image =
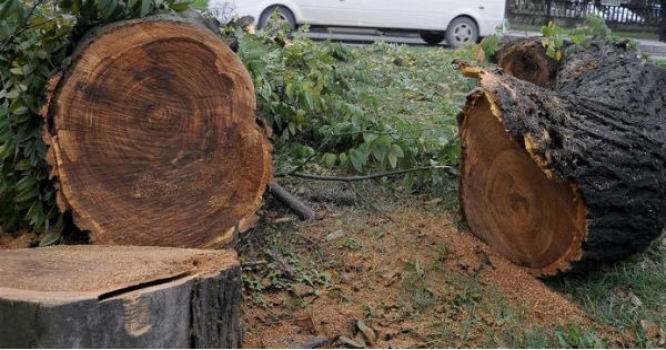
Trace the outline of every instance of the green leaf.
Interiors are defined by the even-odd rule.
[[[341,122],[343,123],[338,123],[333,126],[333,129],[334,133],[338,134],[341,133],[350,126],[350,123],[348,122]]]
[[[109,19],[113,19],[112,16],[114,13],[117,7],[119,6],[116,0],[101,0],[99,7],[100,13],[102,17],[103,18],[108,20]]]
[[[312,112],[314,111],[314,103],[312,94],[308,92],[306,92],[305,94],[304,92],[304,97],[307,104],[308,110]]]
[[[294,119],[294,122],[299,126],[305,123],[306,122],[305,115],[305,111],[301,109],[298,109],[296,112]]]
[[[290,82],[286,84],[285,89],[285,93],[287,97],[291,100],[293,100],[293,84]]]
[[[149,14],[152,7],[152,0],[140,0],[142,1],[141,5],[141,9],[140,16],[141,18],[145,17]]]
[[[363,138],[364,142],[368,143],[372,143],[378,136],[376,133],[366,132],[367,133],[363,133]]]
[[[387,147],[384,143],[380,143],[378,144],[374,144],[374,146],[372,149],[372,154],[377,161],[382,162],[383,162],[386,156],[387,151]]]
[[[403,180],[403,185],[405,189],[405,190],[410,191],[412,188],[414,184],[414,175],[409,173],[408,173],[404,175]]]
[[[9,109],[13,114],[18,115],[23,115],[27,114],[28,110],[28,109],[27,105],[26,107],[23,101],[19,99],[15,99],[13,103],[11,105]]]
[[[283,124],[281,116],[278,114],[277,114],[273,116],[273,118],[274,122],[277,127],[278,130],[282,130],[283,128]]]
[[[324,161],[326,166],[328,167],[332,167],[334,166],[336,161],[337,161],[337,156],[334,154],[330,153],[326,153],[324,156]]]
[[[402,148],[397,144],[393,144],[391,148],[391,153],[396,154],[394,155],[398,158],[404,158],[404,153]]]
[[[30,188],[34,188],[37,187],[37,182],[34,176],[25,176],[19,180],[16,185],[16,189],[21,192],[26,190]]]
[[[390,152],[387,154],[387,158],[392,169],[395,169],[397,165],[397,159],[396,155],[392,152]]]
[[[61,232],[57,230],[54,230],[49,233],[40,241],[39,246],[42,247],[51,245],[59,243],[62,237]]]
[[[73,0],[70,10],[72,13],[73,14],[77,15],[81,14],[81,10],[83,7],[83,0]]]
[[[25,216],[32,222],[36,221],[35,218],[36,216],[43,215],[43,211],[41,209],[41,202],[39,201],[33,201]]]
[[[73,4],[73,1],[71,0],[60,0],[58,3],[58,7],[62,9],[69,10],[70,10]]]
[[[39,188],[37,187],[32,187],[20,192],[14,199],[14,203],[25,202],[34,199],[38,196],[39,192]]]
[[[13,99],[19,96],[20,92],[20,91],[17,87],[13,87],[6,95],[5,97],[9,99]]]
[[[377,144],[381,143],[389,147],[393,141],[393,139],[390,135],[386,134],[382,134],[376,139],[374,143]]]
[[[21,160],[15,164],[14,169],[14,170],[19,171],[23,171],[27,170],[31,168],[31,165],[28,159],[23,159]]]
[[[130,9],[134,9],[136,5],[137,5],[139,0],[129,0],[127,3],[127,5]]]
[[[367,162],[367,155],[362,151],[358,149],[354,149],[349,152],[352,165],[356,171],[361,172],[366,164]]]
[[[341,165],[343,165],[347,162],[348,158],[347,154],[345,153],[341,153],[339,156],[340,161]]]
[[[190,6],[191,4],[188,2],[181,2],[177,3],[174,3],[170,5],[170,8],[175,11],[180,12],[187,10]]]
[[[16,7],[17,7],[17,0],[5,0],[3,4],[0,7],[0,19],[4,20],[11,16],[12,14],[11,10]]]

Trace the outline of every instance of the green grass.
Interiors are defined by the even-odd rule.
[[[638,255],[627,261],[607,266],[599,270],[585,275],[570,277],[549,281],[549,285],[567,296],[573,301],[582,306],[589,315],[600,323],[616,329],[620,332],[634,335],[636,340],[623,344],[617,344],[622,346],[647,348],[664,347],[666,323],[666,246],[662,240],[658,240],[644,253]]]
[[[661,59],[661,60],[648,59],[648,62],[657,66],[662,67],[660,68],[666,69],[666,60]]]
[[[364,77],[355,81],[353,86],[359,97],[354,103],[364,109],[368,118],[383,118],[388,120],[393,130],[406,140],[410,140],[422,150],[422,154],[427,155],[439,164],[456,163],[458,154],[457,135],[458,131],[456,117],[464,103],[466,95],[477,84],[475,80],[463,77],[451,62],[457,59],[471,61],[474,56],[474,50],[470,48],[456,51],[382,43],[356,48],[354,54],[356,59],[345,68],[357,72],[367,72]],[[417,161],[428,163],[424,158]]]
[[[651,32],[633,32],[617,31],[613,31],[613,35],[620,37],[627,38],[639,39],[658,40],[658,36],[657,33]],[[508,29],[515,30],[526,31],[541,32],[542,26],[522,24],[509,24]],[[562,28],[563,32],[565,33],[573,28]]]

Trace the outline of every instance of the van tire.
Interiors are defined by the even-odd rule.
[[[445,38],[445,34],[441,32],[421,32],[420,35],[423,41],[430,45],[436,45],[443,41]]]
[[[259,29],[263,29],[267,27],[268,23],[272,20],[273,13],[279,9],[279,21],[285,23],[289,23],[289,33],[293,32],[296,28],[296,24],[294,16],[292,12],[288,8],[281,6],[275,5],[277,6],[271,6],[262,12],[258,25]]]
[[[458,17],[451,22],[448,27],[445,35],[448,46],[455,49],[470,43],[475,44],[479,38],[479,31],[475,21],[468,17]]]

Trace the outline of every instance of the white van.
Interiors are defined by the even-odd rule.
[[[430,44],[437,44],[445,39],[450,47],[456,48],[468,43],[475,43],[482,37],[493,34],[503,23],[505,14],[506,0],[339,0],[209,0],[209,10],[224,24],[233,15],[249,15],[255,18],[259,28],[264,27],[278,7],[280,19],[288,23],[293,29],[302,24],[308,24],[312,26],[369,28],[383,30],[397,30],[418,32],[423,40]]]

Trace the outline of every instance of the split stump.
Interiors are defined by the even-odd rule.
[[[242,322],[240,308],[242,302],[240,267],[236,253],[229,250],[219,251],[154,247],[57,246],[53,247],[2,251],[0,255],[0,347],[11,348],[239,348],[242,341]]]

